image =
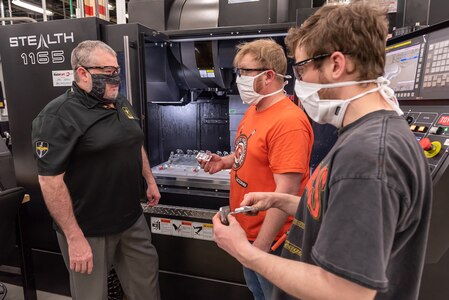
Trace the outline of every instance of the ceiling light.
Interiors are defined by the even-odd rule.
[[[110,10],[114,10],[115,8],[113,5],[109,4],[108,5],[108,9]]]
[[[35,5],[24,2],[20,0],[13,0],[12,3],[13,4],[29,10],[43,14],[43,10],[42,7],[39,7]],[[54,13],[52,11],[48,10],[46,10],[46,15],[49,16],[53,16]]]

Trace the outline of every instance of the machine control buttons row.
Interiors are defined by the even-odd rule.
[[[430,128],[429,133],[430,134],[439,135],[443,133],[444,132],[444,128],[439,126],[434,126]]]
[[[438,126],[433,126],[429,129],[428,127],[423,125],[418,125],[414,124],[409,127],[412,132],[416,132],[423,133],[429,132],[429,134],[437,135],[441,135],[446,131],[444,127]]]
[[[401,98],[408,97],[414,97],[415,95],[415,93],[413,92],[402,92],[400,93],[396,93],[396,96]]]
[[[413,132],[426,133],[428,129],[428,127],[426,126],[411,125],[410,128],[411,131]]]

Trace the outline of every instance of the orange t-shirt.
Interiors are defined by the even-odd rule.
[[[230,195],[230,206],[232,211],[239,206],[245,194],[251,192],[274,192],[276,187],[273,174],[292,173],[303,173],[299,195],[301,194],[309,177],[309,163],[314,138],[312,128],[304,112],[287,97],[262,111],[258,112],[254,106],[250,106],[240,122],[235,141],[235,158],[231,172]],[[249,240],[255,240],[265,217],[266,212],[262,212],[255,216],[250,216],[242,214],[235,215],[240,224],[245,231]],[[280,238],[290,227],[292,219],[291,216],[275,238]]]

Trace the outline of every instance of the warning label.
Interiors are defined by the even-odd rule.
[[[72,83],[74,79],[73,70],[61,70],[59,71],[52,71],[53,85],[54,87],[67,86],[72,86]]]
[[[155,234],[169,235],[182,237],[186,238],[190,238],[206,240],[213,240],[213,224],[188,221],[184,220],[171,219],[165,218],[151,217],[151,232]]]
[[[207,240],[213,240],[213,224],[201,223],[193,222],[192,224],[194,232],[193,233],[193,238]]]

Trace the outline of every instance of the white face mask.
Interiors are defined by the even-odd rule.
[[[322,124],[331,124],[338,128],[342,127],[343,119],[347,108],[350,102],[371,93],[379,91],[382,96],[399,115],[404,114],[400,108],[397,100],[392,89],[388,87],[389,81],[382,77],[375,80],[353,81],[325,84],[308,83],[303,81],[296,80],[295,85],[295,92],[310,118],[316,122]],[[337,99],[327,99],[321,100],[318,93],[322,89],[335,88],[349,86],[364,83],[376,83],[377,87],[345,100]]]
[[[256,78],[267,72],[267,70],[255,76],[237,76],[236,81],[240,96],[243,102],[249,105],[257,105],[263,98],[274,95],[278,93],[284,89],[282,88],[272,93],[263,95],[258,93],[254,91],[254,82]],[[289,78],[291,76],[286,76],[278,74],[275,75],[280,76],[285,78]]]

